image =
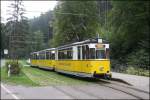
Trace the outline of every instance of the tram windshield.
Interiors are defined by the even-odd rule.
[[[96,59],[106,59],[106,57],[105,50],[96,50]]]
[[[82,58],[81,55],[81,47],[78,47],[78,59],[109,59],[109,48],[90,48],[86,45],[87,46],[82,46]]]

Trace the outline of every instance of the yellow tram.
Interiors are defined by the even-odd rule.
[[[31,53],[31,64],[32,66],[36,66],[41,68],[50,69],[59,72],[73,75],[85,77],[95,77],[104,76],[108,78],[111,78],[110,68],[109,51],[109,44],[105,41],[101,39],[90,39],[88,40],[87,40],[66,45],[55,48],[52,48],[43,50],[36,52]]]

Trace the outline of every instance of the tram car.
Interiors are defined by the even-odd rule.
[[[83,41],[57,47],[58,48],[52,48],[39,51],[31,53],[31,65],[34,66],[53,70],[57,72],[74,75],[84,77],[99,77],[103,76],[110,79],[111,77],[110,67],[109,52],[109,44],[107,41],[100,39],[90,39]]]

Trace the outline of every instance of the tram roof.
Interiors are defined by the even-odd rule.
[[[45,51],[51,50],[55,50],[55,48],[49,48],[47,49],[41,50],[39,51],[33,52],[30,54],[39,53]]]
[[[51,50],[55,50],[55,48],[50,48],[46,49],[38,51],[36,52],[41,52]]]
[[[29,54],[34,54],[38,52],[32,52]]]
[[[83,41],[73,43],[61,46],[57,47],[57,49],[63,48],[71,46],[80,45],[92,43],[98,43],[98,39],[101,39],[102,39],[102,42],[103,43],[110,43],[108,41],[104,40],[102,38],[98,38],[96,39],[90,39]]]
[[[57,47],[58,48],[50,48],[42,50],[35,52],[30,53],[32,54],[37,53],[45,51],[52,50],[59,49],[72,46],[79,45],[87,44],[92,43],[98,43],[98,39],[102,39],[102,43],[105,43],[103,44],[108,43],[109,43],[109,42],[101,38],[98,38],[94,39],[89,39],[84,41],[76,42],[69,44]]]

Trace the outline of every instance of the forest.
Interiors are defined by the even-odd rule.
[[[23,58],[28,58],[31,52],[32,52],[48,48],[55,47],[62,45],[71,43],[85,40],[91,38],[96,38],[98,35],[105,40],[109,41],[110,45],[110,58],[111,62],[112,70],[126,72],[134,71],[136,69],[141,70],[139,71],[149,70],[150,66],[149,47],[150,38],[149,34],[150,34],[149,26],[150,20],[150,2],[146,0],[147,1],[141,0],[133,0],[131,1],[127,0],[123,1],[111,0],[102,1],[104,0],[96,1],[83,1],[77,0],[79,1],[58,1],[57,5],[53,11],[49,11],[39,16],[32,19],[28,19],[24,17],[20,13],[22,20],[15,21],[9,18],[7,23],[1,23],[1,54],[4,58],[3,50],[7,48],[9,50],[15,48],[15,53],[18,57]],[[10,38],[12,36],[13,31],[22,35],[18,35],[25,38],[15,38],[15,36]],[[10,43],[11,39],[13,40],[24,41],[20,42],[13,41],[17,47],[14,47],[14,44]],[[11,29],[13,25],[17,25],[16,28]],[[134,74],[139,73],[138,71]]]

